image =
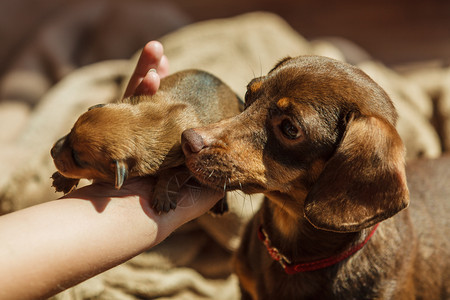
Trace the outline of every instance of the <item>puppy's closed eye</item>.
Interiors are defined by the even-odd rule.
[[[81,168],[85,168],[85,167],[89,166],[89,162],[88,164],[87,162],[82,160],[79,155],[77,151],[73,150],[72,151],[72,156],[73,160],[77,166]]]

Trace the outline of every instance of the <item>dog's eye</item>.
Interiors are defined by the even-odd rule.
[[[280,126],[280,129],[285,136],[286,137],[289,139],[295,139],[299,137],[300,135],[299,129],[289,120],[288,119],[284,119],[279,126]]]

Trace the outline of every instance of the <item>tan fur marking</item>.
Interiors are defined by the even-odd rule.
[[[258,81],[256,82],[255,82],[249,87],[252,93],[255,93],[261,89],[262,81]]]
[[[318,160],[314,162],[313,162],[310,169],[309,175],[311,180],[316,181],[318,177],[319,177],[323,170],[326,162],[322,160]]]
[[[290,106],[290,102],[291,102],[289,98],[284,97],[284,98],[279,99],[277,103],[277,106],[281,109],[283,110],[288,108]]]
[[[290,196],[284,194],[272,192],[270,193],[266,193],[266,196],[271,200],[269,205],[273,211],[274,218],[273,219],[274,225],[283,236],[288,239],[295,238],[298,230],[298,225],[299,215],[303,215],[303,207],[302,203],[306,197],[307,193],[306,191],[296,190],[294,194]]]

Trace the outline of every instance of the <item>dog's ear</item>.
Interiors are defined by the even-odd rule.
[[[368,116],[362,116],[356,117],[351,114],[340,144],[315,183],[305,201],[305,216],[314,227],[330,231],[345,232],[358,231],[373,225],[396,214],[409,205],[409,192],[407,187],[404,163],[404,146],[395,128],[388,122],[378,117]]]
[[[116,161],[118,160],[114,161],[115,175],[115,187],[116,189],[120,189],[128,176],[128,167],[125,161]]]
[[[286,62],[292,59],[292,58],[288,56],[282,59],[278,62],[275,65],[268,73],[269,74],[279,67]]]

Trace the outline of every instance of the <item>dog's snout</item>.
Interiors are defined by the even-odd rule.
[[[183,151],[186,155],[188,155],[192,153],[197,153],[201,150],[206,146],[202,137],[202,136],[193,129],[186,129],[182,134],[181,142]]]
[[[64,143],[66,137],[65,136],[61,138],[55,143],[50,152],[51,156],[53,159],[57,158],[57,157],[61,150],[62,146]]]

